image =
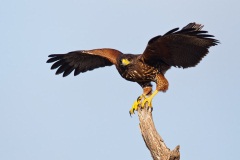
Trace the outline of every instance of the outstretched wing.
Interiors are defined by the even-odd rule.
[[[74,69],[74,76],[75,76],[81,73],[95,69],[101,67],[110,66],[117,63],[117,57],[122,53],[116,50],[112,49],[97,49],[93,50],[82,50],[70,52],[66,54],[53,54],[48,56],[50,57],[46,63],[50,63],[54,62],[52,66],[51,65],[51,69],[55,69],[58,68],[55,74],[59,74],[63,73],[63,77],[68,76]]]
[[[207,34],[207,31],[201,31],[204,25],[193,23],[191,23],[186,26],[180,30],[176,28],[168,32],[162,36],[157,36],[153,38],[149,41],[147,46],[142,56],[143,60],[147,63],[151,65],[155,65],[160,62],[164,62],[171,66],[187,68],[188,67],[192,67],[198,64],[201,60],[208,52],[209,47],[217,45],[219,42],[218,40],[211,38],[215,36]]]

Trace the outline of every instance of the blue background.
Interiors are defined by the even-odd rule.
[[[50,71],[50,64],[45,63],[49,54],[64,53],[75,50],[101,48],[107,47],[117,49],[125,53],[142,53],[149,39],[157,35],[162,34],[176,27],[182,27],[191,22],[197,22],[205,25],[204,29],[208,31],[221,41],[220,45],[211,48],[209,53],[197,67],[188,69],[181,69],[173,68],[167,72],[166,76],[170,84],[169,90],[165,93],[159,93],[153,101],[154,110],[153,114],[156,127],[170,149],[174,149],[179,143],[181,147],[181,159],[187,160],[218,159],[216,160],[239,159],[240,129],[240,93],[239,32],[240,20],[239,1],[235,0],[170,1],[150,0],[103,0],[99,1],[89,0],[85,1],[77,0],[43,0],[39,1],[21,0],[1,0],[0,11],[0,66],[1,70],[0,79],[0,160],[69,160],[86,159],[97,160],[101,159],[108,160],[136,159],[141,160],[152,159],[142,139],[138,125],[138,118],[135,114],[131,119],[128,112],[133,102],[143,92],[137,83],[128,82],[121,78],[114,67],[106,67],[82,74],[76,77],[72,75],[65,78],[54,75],[55,71]]]

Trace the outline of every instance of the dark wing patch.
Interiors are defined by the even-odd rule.
[[[81,73],[95,69],[101,67],[110,66],[114,64],[108,59],[99,55],[91,54],[90,54],[85,51],[74,51],[66,54],[53,54],[48,56],[50,57],[47,62],[47,63],[51,63],[54,62],[51,68],[52,69],[57,69],[56,74],[60,74],[63,73],[63,77],[68,76],[73,70],[74,72],[74,76],[75,76]]]
[[[143,60],[147,63],[151,65],[155,65],[160,62],[164,62],[171,66],[187,68],[188,67],[192,67],[198,64],[201,60],[208,52],[209,47],[217,45],[220,42],[217,40],[212,38],[214,35],[209,35],[207,31],[201,31],[203,25],[198,24],[194,23],[190,23],[182,29],[178,31],[178,28],[173,29],[168,32],[162,36],[158,36],[151,39],[148,44],[142,56]]]

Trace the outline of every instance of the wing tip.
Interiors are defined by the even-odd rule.
[[[51,59],[53,58],[51,58],[47,60],[46,63],[50,63],[55,62]]]
[[[49,57],[55,57],[56,54],[51,54],[49,55],[47,56]]]
[[[169,31],[162,36],[168,35],[174,33],[179,30],[179,27],[178,27],[176,28],[175,28]]]

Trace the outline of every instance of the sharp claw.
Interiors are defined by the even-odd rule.
[[[131,114],[130,110],[129,113],[131,118],[132,117]]]
[[[132,118],[132,114],[135,114],[135,108],[132,108],[129,112],[129,113]]]
[[[129,112],[129,113],[131,117],[133,113],[130,111]]]
[[[141,96],[140,95],[137,99],[137,103],[138,102],[141,100]]]

